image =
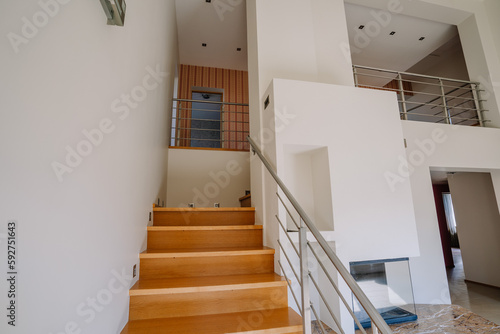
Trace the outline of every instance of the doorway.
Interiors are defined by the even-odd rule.
[[[197,102],[192,102],[191,121],[191,133],[190,137],[191,147],[208,148],[221,148],[223,139],[222,124],[223,121],[222,116],[223,109],[222,111],[223,93],[212,92],[194,91],[192,93],[192,100]]]

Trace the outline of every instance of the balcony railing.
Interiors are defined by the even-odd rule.
[[[249,121],[248,104],[182,99],[174,99],[172,110],[172,121],[170,147],[204,148],[234,150],[249,151],[249,144],[246,138],[249,133]]]
[[[489,121],[485,119],[483,113],[487,111],[483,106],[484,101],[481,97],[482,90],[479,83],[410,73],[393,71],[356,65],[353,66],[355,83],[357,87],[397,92],[401,119],[448,124],[475,126],[484,126]]]

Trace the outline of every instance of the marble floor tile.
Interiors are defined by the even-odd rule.
[[[459,249],[453,249],[453,255],[455,264],[455,268],[449,269],[447,271],[452,304],[458,305],[470,310],[487,319],[500,325],[500,289],[485,286],[478,284],[465,282],[465,274],[461,254]]]

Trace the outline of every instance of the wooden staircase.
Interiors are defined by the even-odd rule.
[[[274,250],[263,246],[262,226],[254,225],[255,208],[211,208],[201,209],[153,208],[154,226],[148,228],[147,250],[140,254],[140,280],[130,289],[130,304],[129,321],[121,334],[178,334],[217,334],[230,333],[275,334],[285,333],[294,334],[302,333],[302,321],[299,315],[288,307],[287,282],[274,273]]]

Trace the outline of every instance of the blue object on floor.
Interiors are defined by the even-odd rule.
[[[407,322],[416,321],[418,318],[416,314],[410,312],[403,309],[399,307],[389,307],[385,308],[379,309],[378,310],[382,317],[386,322],[388,324],[398,324]],[[363,328],[371,328],[371,320],[365,312],[356,312],[355,314],[361,324]],[[359,328],[355,323],[355,329],[358,330]]]

